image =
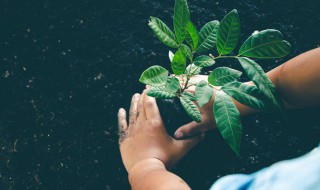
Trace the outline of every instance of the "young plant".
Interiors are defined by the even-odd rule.
[[[237,10],[233,10],[224,17],[221,22],[214,20],[205,24],[199,32],[194,24],[190,21],[190,14],[186,0],[176,0],[174,8],[174,33],[170,30],[168,26],[159,19],[155,17],[150,18],[149,25],[159,40],[164,44],[171,48],[176,50],[174,54],[169,50],[169,56],[171,63],[171,67],[173,74],[169,74],[168,70],[158,65],[150,67],[143,72],[139,81],[153,87],[146,92],[150,96],[161,99],[174,98],[178,97],[183,107],[189,116],[196,122],[201,122],[201,115],[199,110],[194,101],[201,107],[208,103],[215,92],[213,110],[218,129],[225,140],[236,154],[239,155],[242,132],[242,128],[239,111],[232,100],[232,98],[243,104],[265,112],[282,111],[282,104],[275,88],[273,84],[266,75],[262,68],[254,61],[250,58],[261,59],[280,58],[289,54],[291,47],[289,43],[283,39],[282,34],[278,31],[273,29],[269,29],[254,33],[245,41],[236,55],[229,55],[237,46],[240,36],[240,21]],[[228,67],[219,67],[213,70],[208,77],[208,81],[203,80],[196,84],[190,82],[191,77],[201,73],[202,68],[214,66],[216,60],[225,58],[237,59],[243,68],[245,73],[255,85],[250,85],[236,81],[242,76],[242,72]],[[192,85],[196,85],[195,95],[184,91]],[[210,55],[201,55],[217,49],[217,56]],[[184,81],[184,85],[181,86],[177,77],[178,75]]]

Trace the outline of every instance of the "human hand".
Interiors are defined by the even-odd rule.
[[[155,99],[146,95],[146,89],[142,95],[136,94],[133,96],[130,109],[129,125],[127,124],[126,117],[126,111],[121,108],[118,114],[119,138],[120,150],[123,162],[128,173],[134,165],[141,161],[151,159],[157,159],[163,162],[164,165],[168,168],[172,167],[194,146],[203,138],[203,134],[189,139],[181,140],[177,140],[168,135],[164,127]]]
[[[194,121],[182,126],[176,130],[175,134],[175,138],[180,139],[193,136],[198,135],[207,131],[212,130],[216,128],[216,124],[213,113],[213,107],[215,92],[216,91],[214,88],[214,92],[212,97],[210,101],[201,108],[199,108],[201,115],[201,123],[198,123]],[[203,80],[207,81],[208,76],[206,75],[196,75],[191,78],[189,83],[196,84]],[[188,87],[187,91],[194,94],[195,92],[195,85]],[[184,82],[180,77],[179,79],[182,84],[183,87],[183,83]]]

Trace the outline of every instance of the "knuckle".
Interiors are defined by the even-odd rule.
[[[154,102],[151,100],[146,100],[145,105],[147,108],[152,108],[154,106]]]
[[[161,122],[159,120],[153,119],[149,121],[149,125],[154,128],[160,127],[161,126]]]
[[[137,114],[137,110],[133,110],[130,112],[130,116],[135,116]]]

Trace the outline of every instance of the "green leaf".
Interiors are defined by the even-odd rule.
[[[282,110],[282,104],[280,99],[277,94],[276,90],[273,84],[270,80],[266,75],[261,67],[251,59],[243,57],[239,57],[238,59],[244,70],[246,74],[254,83],[258,88],[259,89],[261,94],[267,99],[269,105],[267,105],[272,107],[269,109],[273,109],[278,111]]]
[[[148,24],[155,34],[160,41],[166,45],[172,48],[178,48],[178,44],[176,40],[176,38],[173,32],[169,29],[167,25],[165,24],[159,19],[155,17],[150,17],[150,19],[149,24]]]
[[[240,114],[230,96],[226,95],[223,91],[218,91],[215,98],[214,103],[213,110],[214,108],[214,114],[218,129],[225,140],[236,154],[239,156],[240,151],[240,147],[242,135],[242,127],[240,118]]]
[[[226,67],[221,67],[217,68],[211,72],[208,78],[208,82],[212,85],[217,86],[222,86],[230,82],[232,82],[238,80],[242,74],[242,72]]]
[[[201,69],[203,68],[197,66],[193,64],[189,64],[191,65],[188,65],[185,71],[185,74],[190,74],[197,75],[201,73]]]
[[[251,107],[255,109],[262,110],[266,110],[267,108],[265,104],[262,100],[259,99],[259,90],[256,86],[252,85],[248,85],[243,83],[237,82],[233,82],[225,85],[221,88],[225,93],[232,97],[239,102],[246,105]]]
[[[239,55],[237,56],[245,56],[255,58],[267,59],[268,58],[280,58],[285,56],[289,54],[291,50],[291,46],[288,41],[283,40],[283,36],[282,36],[281,32],[278,31],[273,29],[267,29],[269,30],[264,30],[260,32],[256,32],[252,34],[252,36],[247,39],[241,47],[239,51]]]
[[[229,53],[234,50],[237,45],[238,42],[240,37],[240,19],[236,9],[234,9],[224,17],[220,24],[217,35],[217,49],[220,55],[224,55]]]
[[[187,92],[184,92],[180,95],[182,95],[182,97],[186,98],[192,101],[196,101],[196,97],[191,93]]]
[[[178,79],[176,78],[168,78],[165,88],[167,92],[171,93],[175,93],[179,90],[180,86],[180,83]]]
[[[139,80],[142,83],[152,86],[163,86],[166,84],[168,76],[168,71],[164,68],[160,66],[156,65],[150,67],[143,72]]]
[[[207,103],[209,102],[212,97],[213,93],[213,89],[208,85],[206,81],[202,80],[197,84],[195,91],[195,95],[197,102],[198,103],[200,107],[202,107]]]
[[[183,44],[182,44],[180,48],[181,48],[186,57],[191,61],[192,61],[193,57],[193,55],[189,47]]]
[[[192,47],[192,50],[195,50],[197,48],[199,40],[199,34],[194,24],[190,21],[189,20],[187,27],[187,32],[186,39],[185,39],[188,44]]]
[[[174,74],[179,75],[183,74],[184,71],[186,67],[186,56],[183,51],[181,47],[175,54],[173,58],[173,60],[171,64],[171,67],[174,73]]]
[[[212,50],[215,45],[216,45],[217,33],[219,26],[219,21],[217,21],[216,20],[208,23],[200,30],[199,35],[199,45],[197,49],[195,51],[199,53],[204,52],[206,52]]]
[[[195,122],[200,123],[201,121],[201,116],[200,112],[198,108],[190,99],[186,98],[183,95],[181,98],[180,96],[180,101],[183,107],[187,113]]]
[[[174,13],[174,30],[179,44],[182,44],[183,40],[186,38],[187,32],[187,27],[188,23],[190,20],[190,13],[188,9],[187,1],[185,0],[175,0]]]
[[[201,67],[207,67],[211,66],[215,64],[215,60],[208,56],[204,55],[197,57],[194,62],[195,65]]]
[[[147,95],[149,96],[161,99],[167,99],[176,97],[176,94],[165,91],[167,90],[166,88],[162,86],[163,87],[153,87],[149,89],[148,88]]]

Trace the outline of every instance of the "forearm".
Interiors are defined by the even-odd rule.
[[[300,55],[290,60],[269,72],[268,75],[271,80],[275,85],[281,96],[286,104],[288,108],[298,108],[316,106],[320,104],[320,47]]]
[[[186,190],[190,190],[190,187],[178,176],[166,170],[165,166],[160,160],[156,159],[148,159],[139,162],[132,167],[129,172],[129,181],[133,190]]]
[[[300,55],[290,60],[283,64],[268,72],[267,75],[272,82],[274,84],[282,99],[286,109],[290,109],[308,107],[320,105],[320,47]],[[235,103],[241,115],[246,115],[257,112],[259,110],[255,110],[234,100]],[[253,84],[252,82],[248,82],[248,84]]]

